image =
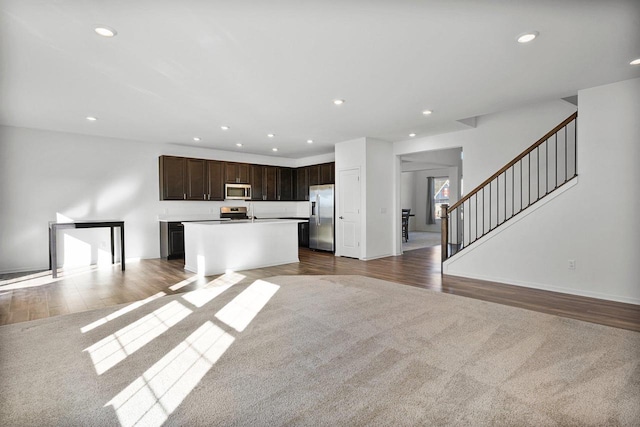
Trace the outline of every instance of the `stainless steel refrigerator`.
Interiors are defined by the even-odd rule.
[[[335,226],[334,215],[334,184],[328,184],[324,185],[310,186],[309,198],[310,204],[309,248],[334,252],[335,251],[334,240],[334,230]]]

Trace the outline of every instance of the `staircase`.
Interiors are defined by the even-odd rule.
[[[443,205],[441,214],[442,234],[442,262],[464,250],[494,230],[573,179],[577,176],[577,112],[570,116],[452,206]]]

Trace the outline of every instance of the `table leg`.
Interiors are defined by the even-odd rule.
[[[115,230],[113,226],[111,226],[110,229],[110,236],[111,252],[112,264],[116,263],[115,262],[115,253],[114,240],[114,236]]]
[[[125,272],[125,238],[124,223],[120,225],[121,235],[121,270]]]
[[[57,278],[57,246],[56,237],[57,231],[55,225],[52,225],[49,231],[50,235],[49,239],[50,243],[50,263],[52,274],[52,278]]]

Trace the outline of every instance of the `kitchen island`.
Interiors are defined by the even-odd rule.
[[[185,270],[196,273],[201,276],[206,276],[220,274],[230,271],[237,271],[283,264],[299,262],[298,253],[298,224],[300,220],[262,219],[260,220],[238,220],[218,222],[184,222],[185,264]]]

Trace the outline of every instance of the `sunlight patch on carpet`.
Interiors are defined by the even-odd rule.
[[[112,405],[122,426],[158,426],[162,425],[233,343],[236,338],[209,321],[204,324],[112,399],[105,406]],[[244,330],[278,290],[280,286],[261,280],[256,280],[214,315],[220,320],[240,332]],[[200,307],[245,277],[237,274],[233,280],[219,281],[215,287],[199,289],[185,294],[184,299]],[[117,358],[122,353],[114,353]]]
[[[245,278],[245,276],[237,273],[227,273],[211,281],[203,288],[188,292],[183,295],[184,299],[199,308],[203,306],[222,293]]]
[[[208,320],[193,333],[156,363],[104,406],[112,405],[122,426],[133,426],[137,425],[152,426],[160,426],[167,420],[169,415],[174,411],[236,339]]]
[[[98,376],[107,371],[182,320],[193,312],[188,308],[176,301],[171,302],[114,333],[85,349],[90,355]]]
[[[216,313],[215,317],[240,332],[244,330],[258,313],[278,290],[280,286],[261,280],[257,280]]]
[[[133,303],[119,310],[92,323],[81,328],[81,332],[85,333],[105,324],[110,321],[115,319],[140,307],[158,298],[167,295],[163,292],[159,292],[147,298]]]

